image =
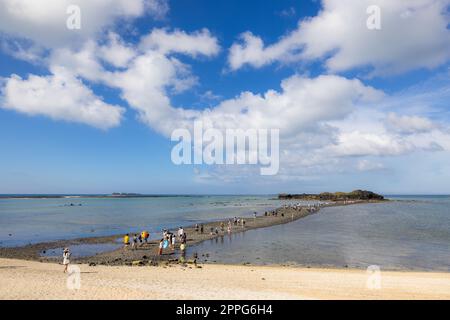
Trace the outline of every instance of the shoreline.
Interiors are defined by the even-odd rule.
[[[71,300],[90,300],[95,299],[108,300],[141,299],[178,300],[206,300],[210,299],[233,300],[343,300],[351,299],[362,300],[397,300],[450,299],[450,273],[431,272],[433,273],[394,271],[381,271],[379,286],[370,286],[370,275],[365,270],[349,269],[329,269],[264,266],[223,265],[215,264],[198,266],[169,265],[165,267],[155,267],[99,266],[93,267],[86,264],[77,265],[80,271],[80,288],[72,291],[67,285],[70,276],[62,272],[63,266],[53,263],[0,258],[0,299],[21,299],[44,300],[54,299]]]
[[[154,265],[163,262],[178,262],[179,248],[179,243],[177,242],[175,251],[166,250],[162,256],[157,256],[157,250],[159,241],[153,240],[135,250],[120,248],[112,251],[104,252],[89,257],[73,258],[72,260],[78,263],[85,263],[95,265],[108,265],[112,266],[123,265],[131,265],[138,262],[144,265]],[[0,247],[0,258],[19,259],[55,263],[59,261],[54,258],[44,257],[40,254],[47,250],[78,245],[103,244],[110,244],[112,243],[120,245],[116,240],[124,235],[112,235],[101,237],[90,237],[74,239],[45,242],[16,247]],[[233,226],[231,234],[239,233],[254,229],[263,228],[289,223],[318,212],[324,207],[334,206],[353,205],[367,203],[379,203],[380,201],[343,201],[324,204],[310,211],[304,206],[296,208],[292,207],[281,207],[268,212],[276,212],[276,216],[272,215],[266,216],[259,213],[257,217],[245,217],[246,222],[245,227],[240,226]],[[193,225],[185,228],[187,235],[187,246],[191,247],[204,241],[211,240],[228,234],[226,228],[228,219],[204,223],[204,233],[196,232]],[[218,235],[210,235],[210,228],[219,228],[222,221],[225,225],[225,232],[220,231]],[[187,257],[188,261],[192,261],[193,257]]]

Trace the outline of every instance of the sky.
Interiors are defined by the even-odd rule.
[[[450,0],[313,0],[309,1],[229,0],[103,0],[0,0],[0,194],[105,194],[115,192],[133,192],[151,194],[264,194],[339,191],[365,189],[386,194],[450,194]],[[262,176],[258,165],[174,164],[170,154],[177,143],[170,138],[176,129],[192,130],[194,121],[201,121],[218,130],[237,129],[279,129],[279,170],[276,175]]]

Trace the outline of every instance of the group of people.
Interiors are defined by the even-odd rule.
[[[231,234],[233,225],[234,226],[239,226],[239,225],[243,228],[245,228],[246,223],[245,219],[236,217],[234,217],[233,220],[229,219],[228,221],[226,233]],[[220,222],[220,227],[210,227],[210,234],[211,236],[218,235],[221,233],[225,233],[225,224],[224,222]],[[204,232],[204,225],[202,224],[196,224],[195,227],[195,231],[203,234]],[[256,217],[256,212],[255,214],[255,219]]]
[[[187,234],[181,226],[180,226],[176,235],[165,228],[162,232],[163,232],[162,238],[159,243],[158,250],[158,255],[162,255],[164,249],[170,248],[173,252],[176,246],[177,238],[180,243],[180,248],[183,254],[186,248],[187,238]],[[148,243],[151,234],[147,231],[143,231],[139,234],[134,234],[131,238],[130,234],[126,234],[123,239],[124,246],[125,250],[131,246],[131,249],[134,250],[143,245]]]
[[[166,229],[162,230],[162,237],[157,248],[157,254],[162,256],[164,249],[168,249],[175,251],[177,240],[180,244],[180,249],[182,256],[185,255],[187,240],[187,234],[182,226],[180,226],[176,234]],[[227,233],[232,234],[232,228],[240,226],[245,229],[246,223],[246,219],[235,217],[232,219],[228,219],[227,225],[226,227],[224,222],[220,222],[219,227],[210,227],[210,234],[211,236]],[[150,233],[147,231],[142,231],[141,233],[132,235],[126,234],[123,239],[125,249],[131,246],[131,250],[137,250],[137,248],[149,243]],[[284,205],[285,208],[290,207],[298,210],[304,208],[304,204],[298,204]],[[195,224],[195,231],[204,234],[204,224]],[[264,212],[264,216],[278,216],[278,210],[273,210]],[[64,261],[68,264],[70,253],[67,248],[67,254],[64,250]],[[317,210],[320,204],[316,205],[309,205],[307,210]],[[257,212],[254,212],[253,217],[257,219]],[[284,217],[284,212],[280,214]]]
[[[278,216],[278,210],[273,210],[271,211],[267,211],[263,214],[267,217],[268,216]],[[281,213],[281,216],[284,217],[284,213]]]
[[[130,234],[126,234],[123,239],[123,241],[125,248],[128,248],[131,243],[131,248],[132,250],[136,250],[138,246],[141,246],[148,243],[148,239],[150,238],[150,233],[147,231],[142,231],[141,233],[133,235],[131,239]]]
[[[187,238],[187,234],[184,229],[184,228],[180,226],[177,233],[177,236],[168,230],[166,229],[163,230],[163,236],[159,243],[158,250],[158,255],[162,255],[164,249],[165,249],[169,247],[173,252],[175,249],[176,242],[178,236],[178,240],[180,243],[180,249],[183,255],[186,249]]]
[[[162,237],[159,242],[157,254],[162,256],[164,249],[170,248],[174,252],[178,238],[180,245],[181,256],[184,257],[186,252],[187,238],[187,234],[183,227],[179,226],[176,236],[173,232],[166,229],[162,230]],[[131,250],[137,250],[138,247],[148,244],[150,236],[149,232],[145,230],[138,234],[136,233],[131,235],[127,233],[123,238],[124,249],[128,249],[131,245]],[[245,229],[246,223],[246,219],[235,217],[232,219],[228,219],[226,230],[228,234],[232,234],[232,228],[240,226]],[[226,233],[225,232],[225,223],[222,221],[218,227],[210,227],[210,234],[212,236]],[[63,252],[63,264],[65,267],[64,272],[67,272],[71,254],[68,248],[65,248]],[[285,208],[290,207],[299,210],[305,207],[304,204],[298,204],[284,205]],[[204,233],[204,224],[196,224],[195,227],[196,232]],[[272,211],[267,211],[263,214],[266,216],[272,215],[273,216],[278,216],[278,210],[274,210]],[[318,204],[308,205],[308,210],[317,210],[322,205]],[[254,212],[253,217],[257,219],[257,212]],[[280,214],[284,217],[284,212]]]

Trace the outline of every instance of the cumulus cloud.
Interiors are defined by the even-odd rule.
[[[174,129],[184,128],[191,129],[195,120],[201,120],[208,126],[223,130],[231,128],[256,129],[280,129],[280,179],[308,179],[348,167],[362,171],[381,169],[384,165],[381,159],[421,150],[433,151],[450,150],[450,133],[420,113],[416,102],[421,101],[422,111],[430,100],[436,101],[436,96],[447,103],[441,92],[432,97],[429,89],[421,97],[404,95],[391,97],[359,80],[331,74],[312,77],[296,74],[281,81],[280,87],[262,92],[241,92],[233,98],[224,100],[211,91],[206,91],[202,99],[209,99],[208,108],[175,107],[170,97],[196,85],[198,80],[184,58],[214,57],[221,50],[218,41],[207,28],[192,32],[175,29],[155,29],[135,43],[128,43],[114,32],[95,36],[105,25],[99,22],[95,32],[87,32],[81,42],[75,47],[64,41],[58,42],[50,36],[43,40],[24,33],[18,36],[53,45],[45,54],[38,50],[20,52],[29,60],[38,61],[50,71],[51,75],[31,75],[26,79],[13,74],[1,84],[3,100],[1,106],[30,115],[44,115],[54,119],[83,123],[104,129],[119,125],[124,112],[123,107],[107,104],[89,88],[88,83],[111,88],[118,93],[127,106],[135,111],[142,122],[164,136],[169,138]],[[411,51],[420,50],[415,66],[426,66],[429,48],[442,56],[427,30],[419,34],[419,41],[413,41],[403,25],[392,39],[383,33],[390,26],[389,19],[384,22],[382,31],[372,41],[383,46],[390,54],[364,53],[353,59],[351,49],[358,50],[364,43],[357,30],[347,30],[349,39],[354,36],[355,45],[344,41],[342,27],[339,23],[323,30],[332,30],[333,39],[327,39],[329,32],[321,35],[325,42],[321,45],[315,32],[334,18],[351,21],[347,15],[356,15],[352,5],[348,13],[342,12],[341,2],[327,0],[318,16],[301,22],[298,29],[271,46],[265,46],[260,38],[248,32],[243,35],[241,44],[235,44],[230,51],[230,64],[235,70],[246,64],[259,67],[275,61],[289,62],[304,58],[315,59],[326,55],[329,70],[337,71],[369,64],[381,71],[398,60],[409,68],[414,66],[402,48],[393,49],[390,41],[399,42],[396,37],[404,36]],[[438,5],[426,5],[425,0],[413,0],[405,19],[434,17],[438,20],[428,28],[439,31],[441,15],[433,16]],[[117,19],[144,15],[140,4],[153,2],[135,0],[131,9],[118,9]],[[244,178],[255,171],[251,167],[233,170],[233,175]],[[400,14],[400,4],[393,5],[387,1],[382,3],[385,11]],[[416,12],[418,4],[424,4],[423,12]],[[227,168],[215,171],[225,176]],[[430,38],[428,42],[421,40],[422,34]],[[216,174],[204,173],[209,177],[217,178]],[[356,63],[345,64],[346,58]],[[448,86],[441,89],[448,95]],[[362,14],[366,18],[365,7]]]
[[[115,67],[124,68],[128,65],[130,61],[134,58],[136,54],[135,50],[131,47],[125,44],[122,40],[116,33],[111,32],[108,34],[109,42],[105,45],[98,47],[99,53],[99,57],[108,63]]]
[[[42,76],[30,75],[27,79],[23,79],[17,75],[13,75],[9,78],[5,80],[5,85],[1,91],[3,99],[2,103],[0,107],[17,111],[29,115],[41,115],[49,117],[55,120],[63,120],[71,122],[84,123],[102,129],[108,129],[119,125],[124,112],[123,108],[105,103],[99,98],[77,78],[61,69],[55,68],[52,75],[46,76]]]
[[[137,57],[128,70],[111,74],[108,83],[121,91],[122,98],[127,101],[130,106],[139,112],[141,120],[159,132],[169,137],[174,129],[181,128],[191,129],[195,120],[200,120],[217,129],[235,128],[256,129],[262,128],[275,129],[280,129],[282,137],[291,138],[303,133],[313,131],[317,133],[325,130],[321,125],[327,121],[343,119],[357,108],[358,104],[372,102],[382,97],[384,93],[364,85],[358,80],[350,80],[339,76],[329,75],[312,78],[297,76],[290,77],[282,82],[280,91],[270,90],[262,95],[250,92],[244,92],[235,98],[223,101],[212,108],[203,110],[176,108],[171,105],[167,92],[168,87],[179,81],[183,81],[177,74],[177,64],[173,64],[172,60],[163,55],[153,52]],[[322,94],[328,92],[327,96]],[[189,82],[189,78],[184,80]]]
[[[394,136],[383,133],[372,133],[356,131],[346,132],[340,133],[338,143],[335,145],[330,147],[330,150],[338,156],[394,156],[403,154],[414,150],[414,145],[402,139],[398,139]]]
[[[232,71],[248,65],[258,68],[276,62],[286,63],[303,60],[325,59],[325,64],[329,71],[338,72],[361,67],[371,67],[374,74],[398,73],[419,68],[434,68],[448,61],[450,57],[450,31],[447,27],[450,21],[447,11],[449,0],[420,0],[402,1],[380,0],[322,0],[322,9],[316,16],[300,21],[297,29],[286,35],[274,44],[265,45],[262,39],[249,32],[242,34],[239,42],[232,45],[229,52],[229,64]],[[368,17],[366,9],[374,4],[381,9],[381,30],[369,30],[366,24]]]
[[[204,111],[202,115],[222,127],[265,128],[279,128],[282,136],[290,137],[305,130],[313,130],[320,123],[344,118],[356,108],[359,103],[366,103],[376,101],[382,97],[383,93],[363,84],[359,80],[330,75],[324,75],[312,78],[295,75],[282,81],[281,86],[281,91],[270,90],[261,95],[249,92],[244,92],[234,99],[225,100],[214,108]]]
[[[205,55],[213,55],[218,51],[217,40],[206,29],[190,34],[178,31],[171,32],[158,30],[164,32],[163,40],[157,37],[152,39],[154,46],[149,46],[148,37],[143,37],[141,42],[136,45],[127,44],[116,34],[110,33],[106,42],[102,45],[93,40],[88,40],[77,50],[66,47],[59,48],[52,51],[47,61],[50,68],[59,67],[69,71],[76,76],[92,82],[99,83],[118,90],[122,98],[137,112],[141,120],[158,131],[163,132],[170,136],[171,130],[182,122],[186,121],[192,117],[193,111],[173,108],[170,102],[170,94],[182,92],[197,84],[197,78],[192,73],[189,66],[171,55],[175,53],[184,53],[195,57],[200,54]],[[207,45],[202,47],[199,43],[204,43],[206,38]],[[179,36],[183,37],[183,41],[179,41]],[[169,45],[171,41],[174,45]]]
[[[386,119],[386,124],[389,129],[400,133],[409,134],[425,132],[429,132],[436,128],[436,125],[432,121],[428,119],[423,117],[417,116],[398,115],[394,113],[389,113]]]
[[[130,19],[149,14],[158,17],[162,16],[168,11],[167,0],[104,0],[100,1],[82,0],[42,0],[38,1],[20,0],[0,0],[0,31],[15,37],[27,39],[47,48],[53,48],[63,45],[67,45],[75,41],[80,42],[95,36],[107,27],[111,27],[120,19]],[[66,27],[66,22],[69,16],[66,9],[71,5],[79,6],[81,13],[81,30],[71,30]]]
[[[355,111],[343,120],[328,123],[336,128],[335,141],[326,148],[330,154],[341,157],[392,157],[420,151],[434,152],[441,151],[450,151],[448,143],[450,137],[448,123],[444,121],[431,120],[429,117],[437,112],[441,114],[440,109],[435,108],[440,104],[441,100],[448,96],[448,91],[439,86],[433,89],[428,86],[427,99],[424,100],[421,86],[400,93],[388,96],[373,105],[368,105]],[[420,102],[420,108],[410,101]]]
[[[118,89],[121,96],[130,106],[137,111],[140,119],[149,126],[154,126],[156,130],[167,132],[174,115],[181,116],[181,121],[190,118],[191,111],[176,109],[171,106],[169,96],[186,90],[197,84],[197,77],[193,76],[189,66],[173,56],[174,53],[183,53],[196,57],[200,55],[210,56],[217,53],[219,49],[216,38],[206,29],[190,34],[179,31],[170,32],[157,29],[151,33],[150,38],[144,37],[140,43],[134,45],[124,42],[117,34],[110,32],[103,43],[90,38],[76,49],[67,46],[63,46],[53,49],[43,60],[45,65],[52,70],[63,70],[75,79],[80,79]],[[34,96],[36,105],[40,103],[45,104],[48,97],[53,92],[49,92],[44,95]],[[65,119],[79,111],[75,107],[72,113],[66,112]],[[116,111],[112,107],[112,118],[118,120]],[[52,86],[43,86],[41,90],[53,90]],[[31,105],[23,103],[21,112]],[[78,122],[85,118],[75,117]],[[37,114],[34,109],[28,114]],[[149,39],[152,39],[152,44],[149,48]],[[161,31],[165,34],[160,39]],[[155,37],[151,35],[160,34]]]
[[[199,55],[210,56],[215,56],[220,50],[217,38],[212,36],[208,29],[203,29],[199,31],[189,34],[181,30],[174,30],[172,33],[165,29],[154,29],[150,34],[144,37],[141,41],[141,50],[156,50],[162,54],[181,53],[195,57]]]
[[[101,62],[101,58],[97,55],[107,50],[102,50],[94,40],[89,40],[81,46],[79,50],[73,50],[67,47],[63,47],[53,50],[46,62],[47,66],[50,68],[56,66],[64,68],[74,74],[82,77],[87,80],[94,81],[99,81],[108,76],[108,74]]]

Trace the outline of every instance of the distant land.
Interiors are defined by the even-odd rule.
[[[115,192],[111,194],[0,194],[0,199],[55,199],[88,198],[149,198],[172,197],[194,197],[211,196],[209,195],[178,195],[150,194],[128,193],[123,193]],[[278,195],[278,199],[283,200],[295,199],[302,200],[320,200],[329,201],[352,200],[386,200],[383,196],[370,191],[358,190],[346,193],[344,192],[336,192],[334,193],[326,192],[318,194],[289,194],[283,193]]]
[[[345,193],[347,192],[336,192],[334,193],[326,192],[318,194],[279,194],[278,199],[283,200],[297,199],[298,200],[311,200],[334,201],[357,200],[378,200],[380,201],[385,200],[384,196],[375,193],[370,191],[360,190],[356,190],[351,192]]]
[[[80,195],[74,194],[6,194],[0,195],[0,199],[59,199],[68,198],[66,199],[75,198],[147,198],[170,197],[190,197],[190,195],[160,195],[152,194],[154,195],[149,195],[134,193],[114,193],[110,194],[78,194]]]

